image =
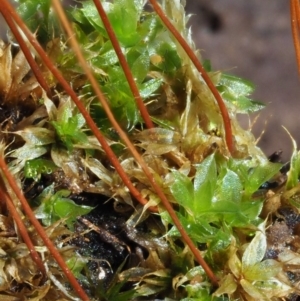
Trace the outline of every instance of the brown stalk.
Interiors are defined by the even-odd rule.
[[[33,57],[28,47],[22,37],[14,22],[11,17],[10,13],[7,10],[5,5],[0,5],[0,11],[4,18],[7,24],[10,28],[15,37],[19,44],[24,54],[29,65],[37,80],[40,84],[42,88],[46,91],[48,97],[51,98],[51,91],[42,74],[39,67]]]
[[[85,59],[76,40],[75,36],[60,4],[59,0],[53,0],[53,5],[69,37],[69,41],[75,53],[97,96],[111,123],[118,133],[119,135],[143,170],[157,194],[161,200],[164,207],[166,209],[185,242],[189,247],[196,259],[203,268],[214,285],[217,285],[217,279],[214,274],[201,255],[199,251],[181,224],[172,206],[158,184],[156,182],[151,172],[145,162],[118,123],[110,109],[108,104],[102,92],[99,87],[97,82],[85,60]]]
[[[299,0],[290,0],[290,5],[291,23],[292,33],[294,46],[296,55],[296,59],[298,68],[298,73],[300,76],[300,40],[299,36],[300,28],[300,9]]]
[[[18,199],[19,199],[24,211],[37,232],[41,238],[51,254],[61,268],[64,273],[72,286],[77,293],[80,298],[84,301],[89,301],[89,298],[81,287],[77,281],[75,277],[67,266],[64,260],[46,233],[44,229],[36,218],[27,201],[23,194],[16,183],[5,162],[3,158],[4,157],[0,157],[0,168],[2,169],[3,173],[6,178],[8,183]],[[29,247],[30,252],[32,252],[34,248]],[[9,206],[10,201],[7,205]]]
[[[18,230],[26,245],[27,246],[31,256],[33,260],[36,264],[43,276],[43,279],[46,279],[47,275],[45,267],[39,255],[35,249],[34,244],[33,244],[25,226],[16,209],[10,197],[6,191],[4,182],[2,178],[0,178],[0,194],[3,198],[8,209],[12,217],[18,228]],[[0,159],[0,165],[2,169],[3,160],[1,159]]]
[[[211,91],[217,102],[221,113],[224,125],[225,134],[225,138],[228,150],[233,155],[234,150],[232,130],[231,125],[231,121],[227,109],[221,96],[208,75],[202,65],[193,51],[185,40],[182,36],[167,17],[161,8],[157,3],[156,0],[149,0],[151,3],[154,9],[168,29],[173,35],[188,55],[196,68],[199,72],[204,80]]]
[[[94,3],[102,20],[104,26],[107,32],[113,47],[118,57],[120,64],[123,69],[125,75],[131,90],[138,107],[147,127],[149,129],[154,127],[152,121],[141,96],[138,89],[125,57],[123,53],[117,38],[113,30],[109,20],[106,14],[100,1],[98,0],[93,0]]]

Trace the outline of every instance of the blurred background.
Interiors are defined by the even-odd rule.
[[[186,0],[186,9],[188,14],[192,14],[188,25],[192,27],[193,35],[197,48],[201,49],[202,58],[210,59],[214,70],[220,70],[249,80],[256,85],[256,91],[252,98],[263,102],[268,105],[261,113],[258,121],[252,129],[257,138],[264,129],[265,131],[259,143],[267,155],[279,150],[283,151],[283,160],[289,160],[292,149],[292,144],[290,138],[282,126],[285,126],[300,146],[300,130],[299,126],[300,120],[300,78],[297,73],[297,69],[291,33],[290,22],[289,3],[285,0],[250,0]],[[0,21],[0,32],[5,33],[6,29]],[[66,4],[71,0],[65,0]]]
[[[292,149],[291,139],[281,126],[285,126],[300,146],[300,78],[297,73],[297,69],[291,33],[290,22],[289,2],[285,0],[250,0],[187,0],[186,11],[192,15],[189,24],[192,28],[193,35],[197,48],[201,49],[202,58],[210,59],[214,70],[220,70],[249,80],[256,85],[256,91],[252,98],[263,102],[268,105],[262,112],[253,130],[257,138],[265,128],[265,132],[258,144],[265,150],[267,155],[279,150],[283,150],[283,160],[289,160]]]

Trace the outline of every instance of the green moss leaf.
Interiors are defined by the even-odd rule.
[[[243,214],[243,215],[247,217],[248,221],[254,222],[254,220],[256,225],[260,220],[258,217],[261,212],[263,205],[264,200],[262,199],[260,200],[259,200],[243,202],[240,205],[240,210]]]
[[[85,121],[82,115],[78,114],[72,117],[71,117],[60,123],[54,121],[50,123],[55,127],[57,134],[61,140],[65,145],[70,152],[73,148],[73,145],[77,143],[84,143],[88,141],[86,134],[81,130],[81,128]]]
[[[141,97],[145,99],[151,96],[154,92],[158,90],[162,83],[163,82],[162,79],[151,79],[140,85],[140,93]]]
[[[294,288],[293,288],[283,281],[281,281],[278,279],[269,278],[269,279],[262,281],[255,281],[254,286],[262,292],[271,300],[275,299],[276,297],[278,298],[287,296],[294,291]]]
[[[241,96],[245,96],[249,95],[254,92],[255,87],[254,86],[250,81],[231,75],[226,74],[222,74],[221,80],[220,81],[220,85],[223,85],[237,98]]]
[[[85,120],[81,114],[76,114],[75,110],[72,107],[70,100],[67,100],[63,102],[62,101],[57,112],[56,121],[52,121],[51,123],[55,129],[56,133],[59,138],[65,145],[70,152],[76,143],[84,143],[88,141],[88,137],[84,132],[82,128],[85,124]]]
[[[237,285],[233,275],[231,274],[229,274],[222,278],[219,288],[214,292],[215,297],[216,296],[220,296],[224,294],[232,294],[236,291],[237,287]]]
[[[103,35],[107,37],[106,31],[100,18],[97,10],[92,0],[88,1],[83,1],[82,5],[82,9],[78,10],[79,9],[75,9],[72,13],[73,17],[78,21],[81,23],[86,24],[86,21],[90,23],[94,29],[98,30],[101,35]],[[107,12],[111,10],[112,8],[112,4],[108,2],[103,2],[102,4],[105,11]]]
[[[51,219],[51,223],[53,223],[56,219],[58,220],[63,218],[67,218],[66,222],[69,228],[72,229],[74,228],[74,222],[78,216],[84,215],[90,212],[93,208],[93,207],[81,205],[78,205],[71,200],[63,197],[64,196],[60,193],[62,192],[57,192],[54,197],[52,206],[52,210],[49,211],[49,218]]]
[[[162,42],[156,46],[152,51],[155,51],[155,55],[160,59],[153,60],[152,58],[151,63],[162,71],[166,73],[174,72],[175,71],[181,67],[181,61],[175,48],[171,41],[170,43],[164,42]]]
[[[194,190],[193,185],[190,179],[189,178],[178,171],[173,171],[174,181],[174,182],[171,186],[171,191],[176,201],[188,211],[193,210],[194,206]]]
[[[146,51],[138,57],[131,67],[131,71],[134,78],[136,82],[141,83],[145,78],[149,70],[150,64],[150,62],[149,53]]]
[[[210,220],[211,221],[209,217],[201,217],[196,219],[190,218],[190,216],[185,217],[179,213],[177,214],[183,227],[187,230],[191,238],[199,243],[209,243],[214,240],[215,240],[216,237],[221,238],[218,234],[218,229],[209,224]],[[172,227],[168,233],[168,236],[179,237],[180,237],[180,234],[176,226]],[[168,222],[172,222],[169,219]]]
[[[194,181],[195,201],[193,207],[192,206],[195,216],[202,211],[208,211],[211,206],[213,196],[215,191],[217,180],[217,169],[214,155],[209,155],[201,164],[197,165],[197,169]]]
[[[130,130],[138,123],[140,115],[133,97],[132,93],[126,80],[123,71],[119,66],[115,66],[107,71],[109,75],[109,81],[106,82],[102,88],[103,91],[106,95],[114,114],[116,118],[124,129]],[[92,104],[91,112],[96,121],[98,125],[104,132],[111,127],[110,123],[107,120],[106,114],[99,103],[96,102]]]
[[[132,0],[118,0],[111,3],[107,2],[103,2],[102,4],[106,12],[110,22],[119,41],[124,47],[129,47],[134,45],[140,40],[140,36],[137,32],[137,24],[139,17],[139,12],[137,8],[136,3]],[[83,17],[87,19],[93,27],[101,32],[101,34],[107,35],[104,29],[104,26],[92,1],[84,1],[82,10],[83,16],[77,13],[76,19],[84,23]]]
[[[249,223],[249,219],[245,216],[241,210],[241,209],[240,205],[233,202],[230,200],[226,200],[228,201],[223,201],[214,203],[212,207],[208,212],[213,213],[219,218],[217,219],[222,220],[232,227],[237,226],[241,227],[246,225]]]
[[[142,46],[146,44],[154,42],[156,38],[160,31],[164,29],[158,16],[154,14],[145,14],[147,15],[143,15],[143,19],[142,23],[140,19],[139,27],[137,28],[142,40],[141,39]]]
[[[134,45],[138,42],[140,38],[137,32],[137,24],[139,17],[139,12],[133,0],[116,0],[110,11],[108,11],[108,16],[111,23],[119,41],[125,47],[129,47]]]
[[[84,278],[81,272],[86,265],[86,264],[88,261],[88,259],[77,255],[70,258],[66,261],[66,263],[69,268],[77,279],[83,280]]]
[[[33,33],[38,29],[38,35],[40,40],[44,42],[51,38],[52,34],[59,32],[58,20],[57,20],[55,15],[51,10],[51,0],[17,0],[13,2],[16,2],[20,4],[17,8],[17,10],[22,19],[26,21],[26,25],[30,28]]]
[[[222,74],[221,80],[218,85],[218,89],[222,95],[223,98],[234,105],[237,113],[241,113],[243,114],[248,113],[252,113],[260,110],[264,108],[265,106],[263,103],[249,99],[247,96],[254,92],[254,85],[250,82],[241,78],[226,74]]]
[[[225,201],[230,200],[234,203],[239,204],[241,200],[242,197],[243,187],[239,177],[236,173],[231,170],[227,169],[226,172],[225,176],[221,179],[219,181],[220,184],[218,192],[218,201]]]
[[[51,174],[55,169],[56,171],[57,167],[52,161],[44,159],[40,159],[28,160],[26,161],[24,169],[24,174],[25,178],[32,178],[36,181],[39,180],[42,174]]]
[[[269,259],[268,259],[254,265],[250,267],[246,270],[244,270],[244,275],[247,280],[252,281],[265,281],[274,277],[281,271],[282,271],[282,264],[275,260]]]
[[[297,150],[297,145],[295,140],[290,136],[293,144],[293,151],[290,163],[290,169],[288,173],[288,176],[286,186],[287,189],[291,189],[297,186],[298,182],[299,182],[300,170],[300,152],[298,151]]]
[[[245,191],[244,193],[245,197],[248,197],[256,191],[257,191],[262,184],[269,180],[281,169],[282,165],[283,164],[276,163],[266,162],[263,164],[259,165],[251,170],[250,170],[248,178],[246,181],[245,186]]]
[[[246,292],[248,294],[254,299],[252,300],[269,301],[271,300],[259,289],[254,286],[253,285],[253,284],[245,279],[242,279],[240,282],[241,285]]]
[[[93,208],[93,207],[81,205],[77,205],[72,199],[67,198],[71,193],[67,190],[61,190],[54,193],[54,185],[51,185],[44,190],[35,200],[35,203],[40,203],[40,206],[35,210],[35,214],[37,218],[42,219],[44,225],[49,226],[55,222],[61,219],[66,219],[66,222],[71,231],[74,227],[74,222],[78,216],[84,215],[90,212]]]
[[[104,68],[105,66],[109,66],[114,65],[118,62],[118,58],[112,45],[110,41],[107,41],[101,48],[98,55],[93,58],[92,58],[91,62],[93,66],[94,65],[99,68]]]
[[[45,128],[39,127],[31,126],[22,130],[14,132],[27,142],[25,143],[29,146],[41,146],[51,144],[55,141],[53,131],[50,130]]]
[[[243,274],[247,275],[247,271],[251,269],[251,267],[260,262],[261,262],[265,254],[267,246],[267,244],[265,232],[265,223],[263,223],[259,225],[259,230],[257,231],[255,236],[250,243],[246,249],[243,255],[242,260]]]

